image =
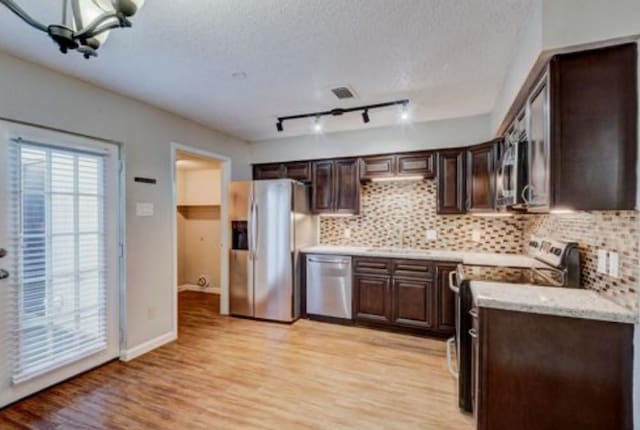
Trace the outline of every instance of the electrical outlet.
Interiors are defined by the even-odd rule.
[[[481,242],[481,231],[479,230],[474,229],[473,231],[472,229],[472,241],[477,243]]]
[[[619,276],[619,256],[617,252],[609,252],[609,275],[614,278],[618,278]]]
[[[154,320],[156,316],[156,309],[154,306],[150,306],[149,308],[148,306],[147,312],[148,320]]]
[[[425,233],[425,237],[427,241],[433,241],[437,240],[438,235],[437,234],[437,230],[433,229],[427,229]]]
[[[352,230],[349,228],[345,228],[343,234],[344,238],[349,239],[352,237]]]
[[[597,254],[597,272],[602,274],[606,274],[608,273],[608,269],[607,265],[608,265],[607,251],[603,249],[598,249]]]

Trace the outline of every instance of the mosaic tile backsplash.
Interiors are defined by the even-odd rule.
[[[620,212],[581,212],[573,214],[526,216],[524,235],[528,238],[532,235],[551,237],[562,240],[578,242],[581,256],[581,267],[582,284],[587,288],[594,289],[616,302],[624,306],[637,311],[639,306],[638,283],[640,273],[640,263],[638,246],[640,229],[640,219],[637,211],[624,211]],[[615,278],[597,272],[597,249],[602,249],[619,253],[619,277]]]
[[[581,251],[583,284],[588,288],[594,289],[623,305],[634,310],[638,309],[638,295],[639,263],[638,236],[640,224],[638,213],[633,211],[617,212],[597,212],[556,215],[518,215],[507,217],[487,217],[467,215],[436,215],[436,181],[423,181],[419,182],[395,182],[367,183],[362,187],[360,216],[345,218],[322,218],[320,225],[320,240],[322,244],[332,245],[378,247],[402,247],[420,249],[439,249],[507,253],[521,253],[530,235],[546,236],[579,242]],[[597,252],[599,248],[618,252],[620,257],[620,277],[615,279],[596,272]],[[438,235],[436,240],[430,241],[425,238],[427,229],[435,229]],[[480,235],[474,242],[473,231]],[[350,230],[350,237],[346,237],[345,230]]]
[[[376,247],[403,247],[419,249],[437,249],[479,251],[505,253],[518,253],[522,250],[524,220],[520,217],[495,218],[466,215],[450,215],[442,216],[436,214],[436,181],[431,181],[412,182],[388,182],[368,183],[363,185],[361,195],[361,212],[359,216],[344,218],[321,218],[320,239],[322,244]],[[437,229],[438,238],[433,241],[428,241],[425,234],[428,229]],[[476,243],[471,238],[474,230],[480,231],[480,240]],[[351,229],[351,238],[345,238],[345,229]]]

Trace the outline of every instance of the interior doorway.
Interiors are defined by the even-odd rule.
[[[187,316],[182,314],[195,311],[200,315],[228,314],[228,286],[227,223],[226,192],[230,178],[230,159],[215,154],[173,143],[173,162],[174,242],[175,324],[176,332],[180,322],[193,321],[193,316]]]

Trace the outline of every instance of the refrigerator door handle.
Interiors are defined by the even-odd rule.
[[[249,219],[248,226],[248,242],[249,260],[253,260],[254,249],[253,244],[254,238],[253,240],[254,232],[253,226],[254,218],[254,203],[251,199],[248,218]]]
[[[253,256],[254,260],[257,260],[257,255],[256,250],[258,249],[259,239],[259,224],[258,220],[259,214],[259,208],[258,204],[254,204],[253,229],[253,234],[254,232],[253,239],[254,240],[253,247]]]

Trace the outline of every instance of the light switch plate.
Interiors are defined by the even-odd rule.
[[[136,204],[136,215],[140,217],[150,217],[154,215],[154,204],[152,203],[143,203],[139,202],[137,203]]]
[[[481,231],[476,229],[475,229],[473,230],[472,231],[472,241],[477,243],[481,241]]]
[[[605,274],[609,273],[608,272],[608,264],[607,251],[603,249],[598,249],[597,254],[597,269],[598,273]]]
[[[617,252],[609,252],[609,274],[611,277],[618,278],[619,276],[619,256]]]
[[[349,228],[345,228],[343,234],[344,238],[349,239],[352,237],[352,230]]]
[[[427,229],[425,233],[426,240],[429,241],[433,241],[437,240],[437,230],[433,229]]]

